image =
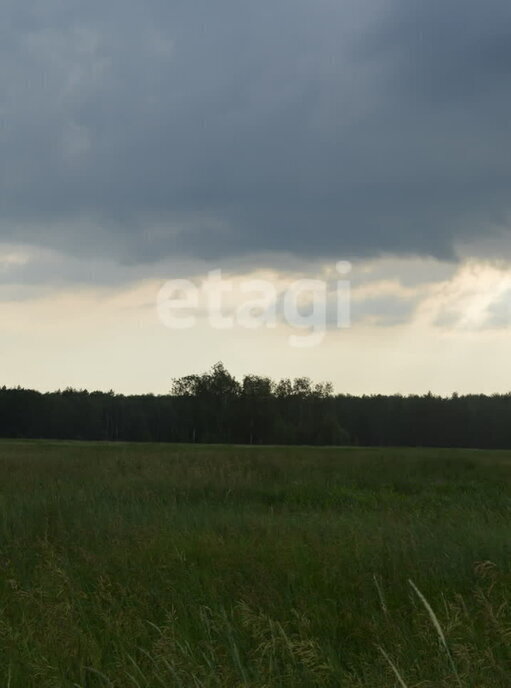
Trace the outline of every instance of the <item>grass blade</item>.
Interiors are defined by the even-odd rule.
[[[441,625],[434,611],[426,598],[411,579],[409,579],[409,583],[412,588],[426,609],[436,631],[440,641],[446,652],[450,665],[460,687],[463,688],[461,680],[458,673],[452,656],[450,651]]]
[[[405,682],[396,666],[391,659],[385,650],[379,645],[377,645],[378,650],[379,650],[391,668],[397,679],[401,687],[402,688],[409,688]]]

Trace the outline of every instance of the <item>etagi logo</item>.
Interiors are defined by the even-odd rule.
[[[284,323],[297,331],[288,337],[289,344],[294,347],[304,348],[316,346],[322,342],[328,328],[346,329],[351,326],[350,283],[347,277],[352,267],[349,261],[340,261],[335,264],[337,275],[334,280],[301,279],[290,282],[285,289],[279,289],[271,280],[259,279],[247,279],[236,282],[232,279],[224,278],[220,269],[211,271],[200,284],[184,279],[168,280],[157,294],[157,311],[160,320],[165,327],[175,330],[191,329],[196,326],[198,314],[203,315],[213,329],[228,330],[240,327],[251,330],[263,328],[276,328],[279,323]]]

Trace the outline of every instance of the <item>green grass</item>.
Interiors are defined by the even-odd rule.
[[[0,443],[0,685],[12,688],[159,687],[275,688],[322,687],[509,687],[511,670],[511,452],[437,450],[241,447],[4,441]]]

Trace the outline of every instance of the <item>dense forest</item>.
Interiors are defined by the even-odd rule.
[[[422,396],[365,396],[335,395],[330,383],[312,384],[308,378],[286,379],[276,382],[266,377],[246,375],[240,383],[219,362],[208,372],[174,380],[169,394],[128,396],[113,393],[91,392],[69,389],[48,394],[21,388],[0,388],[0,437],[130,441],[273,444],[416,446],[431,446],[487,448],[511,448],[511,394],[487,396],[477,395],[441,397],[430,394]]]

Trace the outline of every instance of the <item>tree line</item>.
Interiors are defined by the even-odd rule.
[[[384,395],[356,396],[334,393],[331,383],[314,384],[306,377],[276,381],[264,376],[247,375],[239,382],[219,362],[210,371],[174,379],[168,395],[126,395],[70,389],[49,393],[20,388],[0,387],[0,437],[126,441],[268,444],[391,446],[433,446],[487,448],[511,448],[511,395],[454,395],[445,398],[430,394],[419,396]]]

